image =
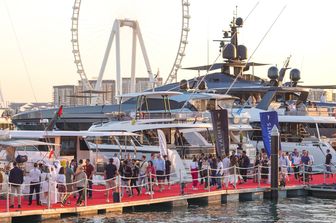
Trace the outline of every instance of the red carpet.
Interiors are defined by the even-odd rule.
[[[180,184],[173,184],[169,190],[167,185],[164,186],[164,190],[160,193],[158,186],[154,185],[154,190],[153,199],[158,198],[181,195]],[[15,208],[10,208],[10,211],[21,211],[28,210],[47,209],[47,206],[37,206],[35,201],[31,206],[28,206],[28,200],[22,198],[22,208],[18,209],[17,206],[17,201],[15,201]],[[104,191],[93,191],[93,199],[88,199],[87,204],[92,205],[102,204],[106,203],[106,197]],[[336,183],[336,177],[326,178],[325,182],[323,174],[318,174],[313,176],[313,180],[308,183],[311,185],[317,185],[325,183],[328,184],[332,184]],[[143,194],[137,195],[135,188],[133,197],[126,195],[122,197],[121,202],[124,202],[142,200],[151,199],[151,195],[144,194],[146,189],[143,189]],[[266,188],[271,186],[266,183],[260,183],[260,186],[251,179],[246,183],[241,184],[237,183],[237,189],[258,188],[256,187]],[[184,193],[189,194],[202,193],[208,191],[204,189],[204,185],[198,184],[197,190],[192,190],[192,183],[185,183]],[[289,178],[289,182],[287,182],[286,186],[302,185],[304,182],[294,179],[293,174]],[[0,212],[5,212],[7,200],[3,198],[0,201]],[[69,205],[65,205],[65,207],[74,207],[76,203],[76,199],[71,196],[68,200],[72,203]],[[61,204],[53,204],[50,208],[61,208]],[[105,186],[94,186],[93,189],[105,189]],[[219,190],[215,186],[211,187],[211,191]],[[234,189],[232,185],[228,186],[227,190],[232,190]],[[109,200],[112,204],[112,200],[113,202],[111,191]],[[226,190],[226,188],[222,188],[221,190]]]

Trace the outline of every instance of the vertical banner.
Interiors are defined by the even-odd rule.
[[[211,114],[213,127],[213,131],[215,136],[216,157],[221,157],[223,154],[223,152],[228,153],[229,151],[229,140],[228,119],[228,113],[226,109],[221,109],[223,110],[210,110]]]
[[[276,111],[271,111],[269,112],[261,112],[260,115],[260,123],[262,132],[262,136],[265,150],[266,150],[268,157],[270,157],[271,151],[271,131],[274,125],[276,125],[279,130],[278,115]]]

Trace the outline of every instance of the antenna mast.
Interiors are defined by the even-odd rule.
[[[2,108],[6,107],[5,101],[2,93],[2,89],[0,85],[0,108]]]

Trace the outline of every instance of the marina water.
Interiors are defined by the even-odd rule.
[[[71,217],[51,221],[57,223],[101,223],[124,222],[151,222],[155,223],[162,222],[244,222],[326,222],[336,222],[336,217],[335,213],[336,207],[336,200],[322,199],[311,197],[298,197],[279,200],[278,203],[266,200],[243,202],[232,201],[222,205],[202,206],[191,206],[183,208],[177,208],[172,210],[150,211],[146,210],[140,211],[131,211],[120,214],[107,214],[83,217]]]

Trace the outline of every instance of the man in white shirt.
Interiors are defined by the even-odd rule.
[[[293,151],[295,152],[292,155],[292,160],[294,167],[294,173],[295,179],[299,179],[300,165],[301,161],[301,157],[300,157],[298,152],[297,151]]]
[[[285,183],[288,177],[288,167],[290,163],[287,157],[286,157],[284,152],[282,152],[280,157],[279,158],[279,165],[281,173],[281,177],[284,179],[282,179],[284,183]]]
[[[34,163],[34,167],[29,173],[30,180],[30,184],[29,201],[28,205],[31,205],[32,203],[32,197],[35,190],[37,205],[41,205],[40,202],[40,186],[41,172],[38,168],[38,164],[36,163]]]
[[[115,153],[113,159],[113,164],[117,167],[117,171],[119,171],[120,165],[120,160],[117,155],[117,153]]]
[[[327,102],[327,99],[326,92],[323,92],[320,98],[320,102],[325,103]]]
[[[308,165],[309,179],[312,180],[313,180],[313,175],[311,174],[314,162],[314,158],[312,154],[310,154],[307,150],[307,152],[309,159],[309,167]]]
[[[224,183],[227,189],[229,181],[229,177],[230,161],[229,154],[227,153],[225,157],[222,161],[223,165],[224,181]]]
[[[146,155],[143,155],[142,157],[142,161],[140,162],[139,169],[140,169],[139,172],[139,182],[138,184],[140,188],[140,193],[142,192],[142,188],[145,187],[146,187],[146,192],[148,192],[149,191],[146,184],[147,183],[146,180],[147,176],[146,178],[146,173],[148,165],[148,162],[146,160]]]
[[[223,163],[222,163],[220,158],[218,158],[217,161],[216,177],[217,185],[217,189],[221,189],[222,187],[222,178],[224,171],[223,173],[224,169],[223,171],[224,167],[223,169]]]

